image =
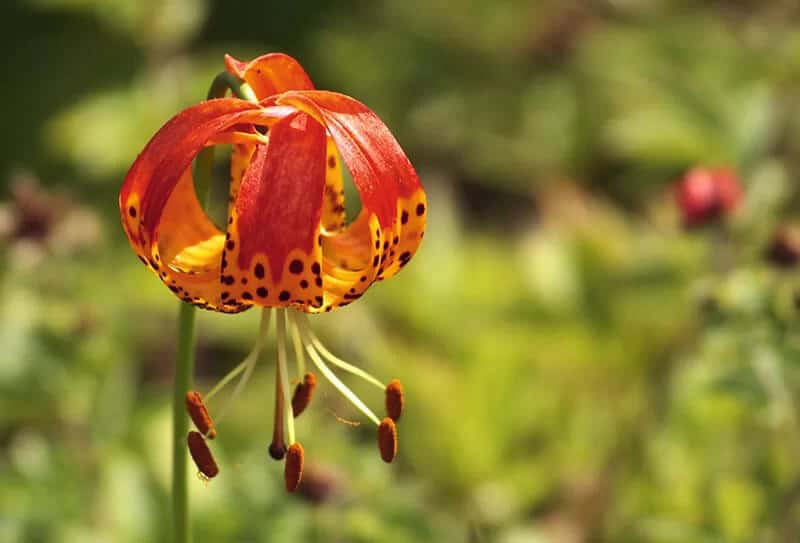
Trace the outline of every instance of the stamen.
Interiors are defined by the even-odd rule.
[[[209,439],[214,439],[217,433],[212,420],[203,402],[201,394],[195,391],[189,391],[186,395],[186,407],[189,415],[197,429],[205,436]]]
[[[298,375],[302,375],[306,374],[306,368],[305,357],[299,330],[297,325],[293,319],[290,319],[291,323],[291,329],[292,339],[298,371]]]
[[[296,385],[292,401],[293,416],[296,418],[304,411],[311,401],[316,384],[316,379],[314,374],[310,372],[305,374],[303,382]]]
[[[404,404],[403,388],[401,382],[395,378],[387,385],[385,393],[385,405],[388,416],[395,422],[397,422],[401,416]]]
[[[284,438],[284,408],[283,395],[281,390],[280,368],[276,363],[275,386],[275,402],[273,426],[273,436],[272,441],[269,447],[269,453],[272,458],[276,460],[283,459],[286,453],[286,446]]]
[[[205,397],[206,401],[208,401],[227,385],[230,381],[242,372],[247,366],[249,358],[249,354],[245,359],[221,379]]]
[[[203,435],[196,431],[190,431],[187,436],[187,442],[190,454],[200,473],[209,479],[213,478],[220,472]]]
[[[264,308],[261,315],[261,319],[259,327],[259,331],[253,348],[246,358],[240,365],[243,369],[243,373],[233,392],[222,408],[217,418],[217,424],[218,426],[227,413],[230,407],[240,395],[244,389],[252,374],[261,351],[265,339],[268,333],[269,324],[271,315],[270,309]],[[222,385],[231,379],[227,375],[221,383],[216,386],[206,397],[207,400],[214,393],[221,389]],[[237,367],[231,373],[235,372],[239,369]]]
[[[322,343],[313,332],[305,316],[306,315],[302,315],[295,319],[298,326],[302,326],[301,332],[307,337],[319,353],[332,364],[361,378],[383,390],[386,386],[377,379],[365,371],[333,355]]]
[[[289,492],[294,492],[300,484],[302,476],[304,457],[304,452],[302,446],[298,443],[294,443],[290,445],[287,453],[284,474],[286,490]]]
[[[288,376],[286,357],[286,309],[277,309],[277,316],[276,329],[277,337],[278,363],[281,391],[286,419],[286,425],[288,441],[291,449],[291,445],[295,443],[294,418],[291,412],[288,408],[290,404],[290,390]]]
[[[398,438],[396,426],[392,419],[387,417],[381,421],[378,431],[378,444],[382,460],[387,463],[391,463],[397,455],[398,449]]]
[[[345,397],[377,426],[380,425],[380,421],[374,413],[330,370],[317,353],[314,348],[306,333],[305,327],[301,329],[305,348],[312,360],[320,371],[330,383],[342,393]]]

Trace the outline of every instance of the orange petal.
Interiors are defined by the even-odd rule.
[[[257,146],[242,180],[230,219],[223,260],[222,281],[228,288],[223,297],[232,304],[242,301],[271,307],[292,305],[301,308],[322,305],[320,225],[325,179],[326,157],[326,136],[323,126],[305,113],[296,112],[274,125],[269,132],[269,145]]]
[[[330,265],[326,266],[332,277],[331,286],[338,286],[339,305],[343,305],[360,296],[373,281],[391,277],[410,261],[420,244],[424,233],[427,213],[425,192],[412,165],[387,127],[369,108],[354,99],[341,94],[324,91],[299,91],[285,93],[273,99],[276,104],[293,106],[311,115],[326,126],[351,174],[363,204],[362,217],[341,233],[325,238],[324,252]]]
[[[293,58],[282,53],[270,53],[259,57],[247,63],[240,61],[229,55],[224,56],[227,70],[249,84],[259,99],[263,99],[273,95],[292,90],[309,90],[314,89],[313,83],[301,65]]]
[[[277,104],[291,105],[312,115],[327,127],[337,146],[358,190],[364,206],[376,213],[382,226],[389,226],[396,219],[396,204],[400,198],[408,198],[422,188],[416,172],[390,131],[374,112],[358,101],[342,94],[325,91],[286,92],[275,100]]]
[[[328,137],[327,142],[325,197],[323,202],[322,219],[322,224],[323,228],[326,233],[332,233],[344,227],[346,223],[346,216],[345,201],[343,185],[343,173],[341,163],[335,143],[332,138]]]
[[[207,101],[184,110],[163,126],[151,140],[129,170],[122,187],[119,202],[123,225],[132,246],[139,256],[175,294],[185,301],[213,309],[219,309],[219,264],[224,239],[221,233],[209,220],[197,202],[191,175],[191,163],[196,154],[210,141],[228,130],[250,124],[269,125],[277,121],[274,111],[238,99],[220,99]],[[232,311],[247,307],[227,308]]]

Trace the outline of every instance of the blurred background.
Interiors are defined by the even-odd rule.
[[[335,417],[359,417],[324,383],[298,426],[308,465],[300,494],[284,494],[281,465],[268,459],[273,387],[270,353],[221,429],[214,449],[222,474],[209,485],[191,479],[192,520],[197,540],[280,542],[790,542],[800,534],[800,329],[797,237],[776,234],[798,217],[800,162],[800,7],[791,0],[422,1],[11,0],[0,15],[5,80],[0,94],[0,356],[0,542],[166,542],[169,536],[170,398],[177,300],[134,258],[118,221],[117,193],[126,170],[149,137],[178,110],[202,99],[226,52],[245,60],[270,51],[284,51],[301,61],[319,88],[341,91],[367,103],[387,122],[416,166],[429,192],[429,228],[420,253],[401,275],[370,290],[361,302],[311,322],[330,348],[386,380],[397,376],[406,386],[407,410],[400,424],[400,456],[391,467],[380,462],[371,425],[343,425]],[[257,313],[233,316],[199,313],[197,387],[204,391],[248,352],[257,330]],[[711,206],[697,228],[685,228],[674,185],[696,166],[732,168],[744,191],[736,206]],[[382,395],[353,383],[371,405],[381,407]]]

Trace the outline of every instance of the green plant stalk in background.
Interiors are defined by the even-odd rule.
[[[172,475],[173,543],[190,543],[187,465],[187,450],[186,437],[189,425],[188,418],[185,408],[185,396],[192,386],[195,361],[195,307],[181,301],[178,318],[178,338],[173,395],[173,468]],[[198,155],[195,161],[193,174],[197,196],[201,206],[206,209],[211,181],[214,159],[214,147],[206,147]],[[254,93],[247,83],[226,72],[222,72],[215,77],[208,92],[208,99],[224,97],[228,89],[239,98],[253,102],[257,101]]]

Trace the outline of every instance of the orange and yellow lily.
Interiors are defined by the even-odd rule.
[[[250,85],[261,102],[253,103],[234,98],[211,99],[180,112],[157,132],[134,163],[124,181],[119,200],[123,224],[134,251],[174,293],[186,302],[214,311],[237,312],[253,307],[290,307],[311,314],[343,307],[362,295],[376,281],[387,279],[399,271],[417,251],[425,230],[426,197],[416,173],[394,137],[375,113],[353,98],[334,92],[314,90],[311,80],[295,60],[283,54],[267,54],[247,64],[226,56],[227,69]],[[194,192],[191,163],[204,146],[232,143],[229,222],[224,233],[204,213]],[[349,170],[362,202],[362,211],[351,224],[346,224],[342,178],[342,161]]]
[[[391,461],[397,452],[397,422],[403,402],[401,384],[395,379],[387,385],[329,352],[312,332],[303,314],[326,312],[348,305],[360,297],[373,283],[393,276],[409,262],[423,239],[427,210],[425,193],[416,172],[392,134],[376,114],[357,100],[339,93],[315,90],[309,77],[297,61],[284,54],[268,54],[246,63],[226,55],[227,71],[249,85],[258,100],[254,102],[233,98],[211,99],[185,109],[165,124],[152,138],[128,171],[118,198],[123,226],[134,251],[171,291],[185,302],[210,310],[233,313],[257,306],[265,308],[258,338],[252,352],[205,396],[190,390],[186,405],[199,431],[189,433],[188,445],[201,473],[211,478],[219,472],[206,441],[215,438],[221,415],[213,422],[204,404],[237,375],[243,375],[234,397],[252,372],[268,331],[270,308],[278,308],[275,423],[270,453],[276,459],[286,458],[286,488],[295,490],[302,474],[303,451],[294,436],[294,420],[305,408],[317,383],[314,374],[305,370],[306,354],[327,380],[378,426],[378,443],[383,460]],[[224,232],[209,219],[195,193],[191,164],[202,148],[221,144],[232,144],[228,214]],[[381,420],[334,374],[329,365],[368,381],[384,390],[387,415]],[[363,205],[357,217],[348,223],[344,204],[343,167],[348,168]],[[286,346],[289,336],[294,344],[298,384],[291,395]]]

